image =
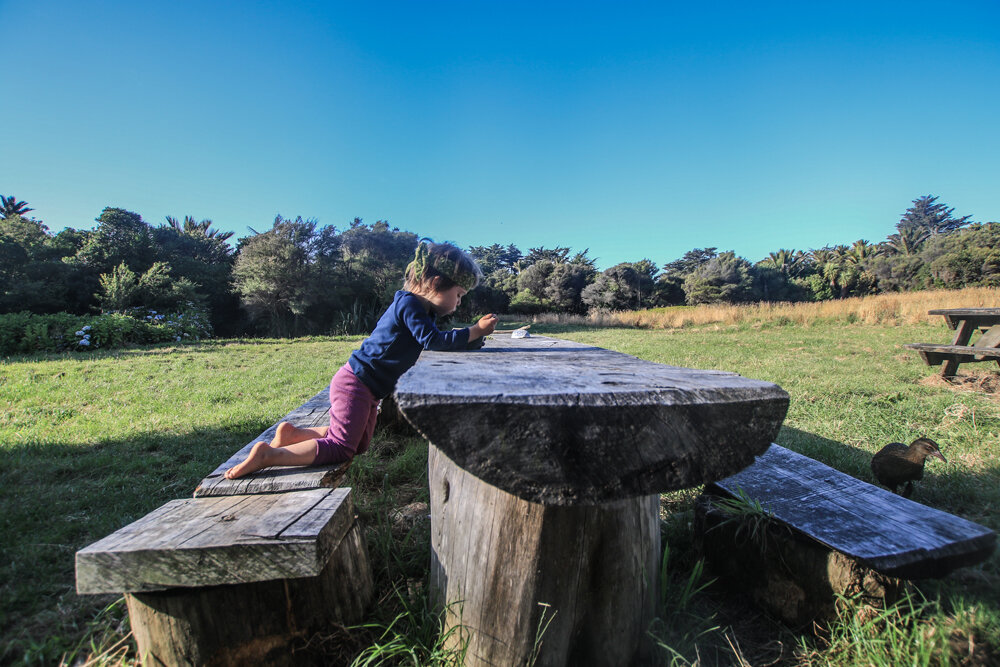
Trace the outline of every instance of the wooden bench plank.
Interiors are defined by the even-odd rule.
[[[353,504],[349,488],[319,489],[278,494],[203,498],[175,500],[76,553],[77,591],[82,594],[151,591],[174,587],[197,587],[317,576],[329,560],[330,555],[354,521]]]
[[[254,443],[262,440],[269,441],[273,439],[278,423],[288,421],[297,426],[326,426],[329,422],[329,389],[325,388],[303,404],[280,419],[268,429],[249,442],[200,482],[194,491],[194,497],[202,497],[274,493],[321,488],[335,488],[341,481],[349,468],[350,462],[326,466],[294,467],[274,467],[234,480],[223,477],[224,472],[244,460],[248,455]]]
[[[976,360],[976,357],[983,357],[983,359],[993,359],[1000,358],[1000,349],[996,348],[952,345],[944,345],[924,343],[906,343],[903,347],[922,352],[928,352],[954,356],[964,363]]]
[[[738,489],[762,503],[777,519],[834,550],[857,559],[870,568],[890,576],[910,579],[940,577],[957,568],[984,561],[995,549],[996,533],[988,528],[942,511],[919,504],[839,472],[830,467],[772,443],[768,451],[747,469],[714,484],[731,495],[736,495]]]

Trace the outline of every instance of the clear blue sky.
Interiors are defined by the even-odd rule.
[[[829,244],[884,240],[912,199],[929,193],[980,222],[1000,220],[1000,2],[606,2],[211,2],[0,0],[3,25],[0,192],[27,201],[51,229],[89,228],[106,205],[134,210],[153,225],[189,214],[242,236],[269,228],[275,215],[312,217],[343,229],[355,215],[463,246],[494,243],[588,249],[600,268],[646,257],[661,265],[696,247],[716,246],[756,261],[781,247],[807,250]]]

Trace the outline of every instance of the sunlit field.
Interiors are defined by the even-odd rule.
[[[248,440],[322,388],[361,337],[288,340],[216,341],[191,346],[4,359],[0,366],[4,410],[0,417],[0,616],[0,663],[54,664],[98,657],[101,662],[131,664],[136,658],[122,604],[117,596],[80,597],[74,593],[73,552],[174,498],[188,497],[199,480]],[[939,443],[949,462],[931,461],[912,499],[1000,530],[1000,392],[1000,376],[994,363],[964,364],[956,382],[944,382],[904,342],[947,342],[952,337],[942,318],[925,315],[930,308],[998,305],[997,291],[983,289],[852,299],[837,303],[676,309],[604,316],[611,319],[589,322],[536,317],[530,331],[598,345],[660,363],[731,371],[780,384],[792,399],[779,443],[870,482],[869,457],[885,443],[927,436]],[[688,598],[665,597],[656,634],[664,664],[769,664],[802,665],[995,664],[1000,657],[1000,557],[957,571],[942,581],[919,582],[909,600],[862,624],[852,614],[815,632],[781,627],[696,571],[697,556],[689,525],[694,490],[664,496],[663,531],[670,549],[670,580],[683,583],[695,575],[706,588]],[[402,646],[422,664],[447,664],[455,657],[435,646],[436,623],[425,604],[422,582],[429,566],[428,526],[420,524],[400,530],[393,511],[426,497],[426,447],[419,438],[380,432],[370,452],[359,458],[349,473],[375,568],[378,600],[367,627],[351,629],[330,651],[328,664],[348,664],[361,654],[390,656]],[[512,317],[501,320],[504,329],[526,323]],[[383,631],[397,617],[402,617],[389,634]]]
[[[898,325],[941,321],[940,317],[926,314],[931,309],[962,307],[997,307],[1000,303],[1000,290],[993,288],[971,287],[959,290],[926,291],[891,294],[807,303],[758,303],[743,305],[719,305],[679,306],[639,311],[597,312],[587,316],[541,314],[532,318],[533,322],[553,324],[587,324],[593,326],[629,326],[653,328],[678,328],[710,324],[735,325],[778,321],[784,323],[809,324],[820,322],[836,322]]]

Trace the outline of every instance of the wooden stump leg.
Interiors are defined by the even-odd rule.
[[[941,373],[943,377],[951,377],[956,375],[959,364],[960,363],[953,359],[945,359],[943,362],[942,371]]]
[[[714,496],[702,495],[696,505],[695,529],[710,567],[733,587],[745,593],[757,604],[793,628],[809,627],[815,622],[825,622],[835,618],[842,606],[842,596],[857,599],[861,604],[859,612],[866,614],[897,602],[904,590],[906,581],[871,570],[859,562],[781,524],[768,524],[758,531],[751,531],[713,507]]]
[[[655,614],[660,548],[657,494],[593,506],[549,506],[527,502],[487,484],[460,468],[431,444],[429,463],[432,528],[431,588],[439,604],[448,606],[446,628],[456,628],[451,642],[468,641],[465,665],[524,665],[534,656],[536,665],[639,665],[648,659],[647,629]]]
[[[373,581],[363,536],[356,522],[345,536],[319,576],[199,588],[177,588],[159,592],[126,594],[132,628],[143,662],[148,665],[300,665],[302,656],[293,652],[293,642],[330,629],[333,623],[347,624],[360,621],[373,595]]]

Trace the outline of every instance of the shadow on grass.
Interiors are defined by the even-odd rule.
[[[271,424],[254,419],[217,429],[196,429],[184,434],[145,433],[126,440],[106,440],[91,444],[69,443],[47,443],[0,447],[0,539],[4,556],[0,563],[0,634],[5,638],[0,646],[0,665],[21,660],[27,653],[44,663],[73,647],[86,632],[88,621],[118,596],[77,596],[75,592],[74,559],[76,551],[141,517],[172,499],[190,497],[197,483],[216,466]]]

